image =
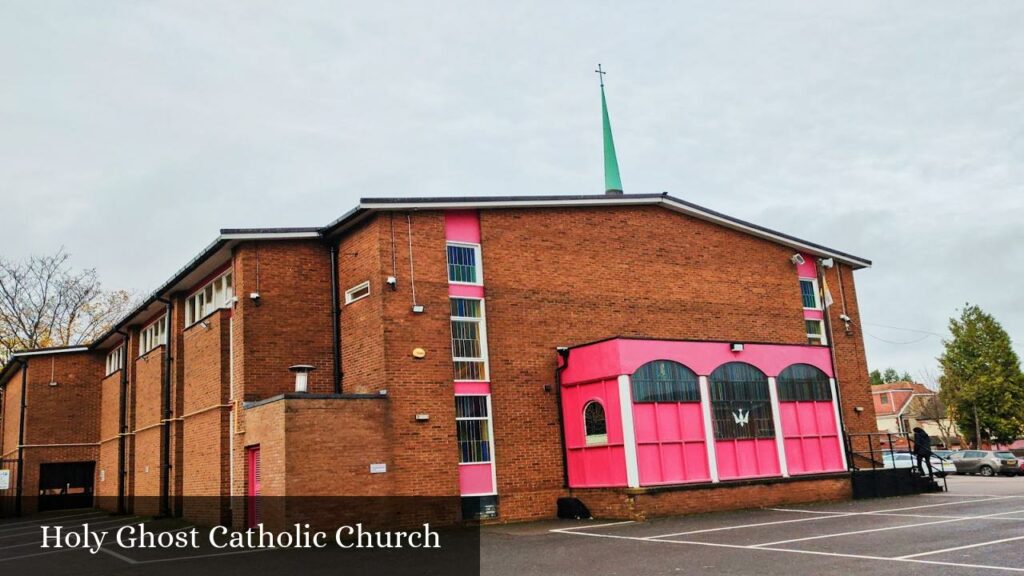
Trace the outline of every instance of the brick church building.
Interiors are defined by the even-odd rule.
[[[875,426],[853,271],[871,266],[867,260],[710,210],[669,195],[613,195],[364,199],[351,211],[325,227],[226,230],[105,335],[87,346],[19,352],[0,372],[0,469],[9,471],[4,513],[93,504],[138,514],[183,516],[194,522],[243,524],[257,520],[247,495],[461,496],[465,516],[511,521],[554,517],[558,497],[578,497],[596,516],[623,518],[850,497],[850,479],[842,432],[872,432]],[[189,510],[190,495],[220,499],[214,509]]]

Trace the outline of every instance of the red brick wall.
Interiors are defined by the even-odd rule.
[[[389,228],[386,220],[372,220],[345,236],[340,243],[338,265],[342,346],[342,367],[344,375],[344,392],[373,393],[388,387],[385,376],[385,353],[383,304],[386,291],[390,291],[385,282],[387,276],[391,274],[391,259],[382,257],[382,247],[389,246],[381,237],[386,234],[390,238]],[[344,298],[345,291],[365,281],[370,281],[370,296],[346,305]]]
[[[184,507],[183,514],[192,521],[204,524],[215,524],[224,520],[227,509],[227,498],[218,504],[219,497],[229,491],[229,462],[228,458],[229,438],[228,427],[230,415],[228,401],[229,397],[230,311],[220,310],[205,319],[208,328],[201,323],[194,324],[183,332],[184,363],[183,420],[183,456],[182,460]],[[206,498],[195,499],[198,495]]]
[[[100,498],[97,504],[109,508],[112,504],[116,506],[116,498],[118,491],[118,446],[120,415],[120,393],[122,372],[119,370],[105,377],[101,382],[100,423],[100,437],[99,460],[97,464],[97,472],[96,495]]]
[[[656,517],[796,504],[815,502],[849,500],[852,496],[850,480],[845,476],[834,478],[784,482],[780,483],[721,486],[713,488],[640,492],[616,490],[577,490],[571,492],[571,496],[578,498],[588,507],[595,518],[642,520]],[[555,512],[553,501],[547,515],[552,516]]]
[[[0,459],[12,459],[17,457],[17,451],[20,421],[20,410],[23,369],[18,369],[9,379],[3,390],[3,411],[0,415],[2,419],[2,431],[0,435],[1,442],[0,447]]]
[[[136,497],[134,512],[139,515],[152,515],[159,512],[159,503],[157,498],[160,494],[161,438],[161,385],[165,368],[164,356],[166,347],[161,346],[134,361],[133,417],[134,425],[133,479],[134,477],[133,493]]]
[[[313,364],[316,368],[309,378],[309,392],[332,392],[332,335],[329,252],[319,240],[248,243],[240,246],[235,251],[234,276],[235,290],[239,298],[234,310],[236,331],[244,347],[235,348],[244,356],[241,362],[236,361],[236,380],[242,383],[245,400],[257,400],[294,390],[294,377],[287,368],[296,364]],[[248,297],[253,291],[261,295],[258,306]]]
[[[100,395],[100,383],[103,373],[103,359],[92,353],[66,353],[30,357],[28,368],[24,447],[23,496],[23,514],[36,511],[40,465],[45,463],[98,461]],[[16,458],[18,433],[17,414],[20,406],[21,376],[20,372],[8,383],[13,399],[5,409],[12,417],[10,422],[5,422],[5,443],[13,453],[6,458]],[[56,381],[58,386],[50,386],[51,381]]]

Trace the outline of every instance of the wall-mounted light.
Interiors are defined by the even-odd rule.
[[[730,350],[735,353],[741,352],[744,351],[744,344],[742,343],[734,343],[730,344]]]
[[[804,257],[799,253],[794,253],[790,258],[791,263],[795,265],[804,265],[805,261]]]
[[[295,374],[295,392],[300,393],[306,393],[308,389],[308,374],[315,369],[314,365],[300,364],[298,365],[289,366],[289,370]]]
[[[210,322],[207,320],[203,320],[200,324],[204,329],[209,330],[211,325],[210,326]]]
[[[429,414],[424,413],[420,413],[415,415],[415,420],[418,422],[424,422],[429,421],[430,417]]]
[[[826,258],[820,260],[822,267],[826,269],[830,269],[834,267],[834,259],[832,258]]]
[[[412,312],[418,314],[423,313],[425,309],[426,308],[422,305],[417,304],[412,306]]]
[[[865,411],[864,407],[860,406],[856,406],[855,408],[854,406],[854,411],[859,414]]]

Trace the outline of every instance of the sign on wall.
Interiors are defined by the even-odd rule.
[[[10,488],[10,469],[0,469],[0,490],[6,490]]]

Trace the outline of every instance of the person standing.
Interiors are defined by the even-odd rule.
[[[917,458],[917,466],[922,476],[925,475],[925,464],[928,470],[927,475],[933,478],[933,471],[930,459],[932,453],[930,436],[921,427],[916,427],[912,429],[914,434],[913,441],[913,449],[914,453]]]

